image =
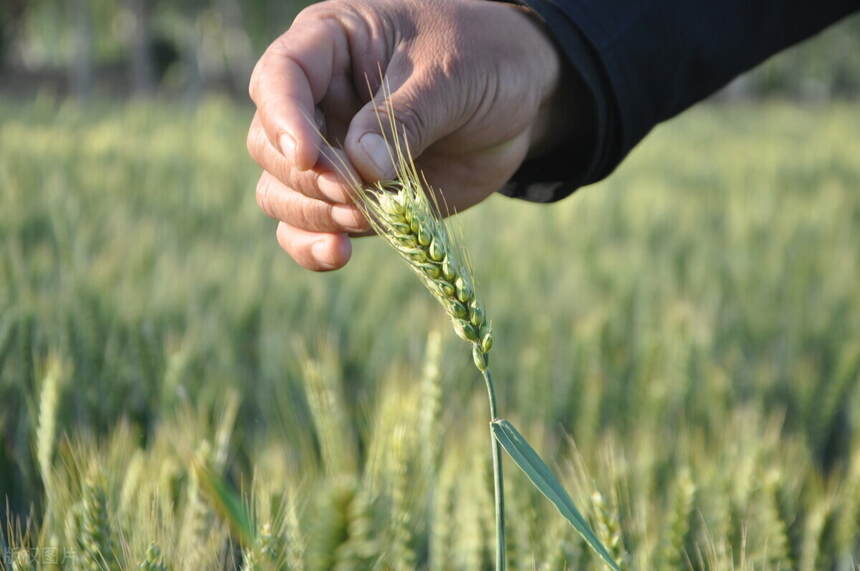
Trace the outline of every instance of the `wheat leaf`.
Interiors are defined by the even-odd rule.
[[[195,461],[193,468],[199,480],[201,489],[217,512],[229,526],[234,536],[238,538],[241,544],[246,547],[252,546],[255,539],[255,533],[252,518],[240,497],[222,477],[200,463]]]
[[[557,509],[570,523],[574,528],[608,565],[611,569],[619,570],[619,566],[598,538],[550,469],[522,435],[511,423],[503,419],[496,419],[491,424],[493,435],[531,482]]]

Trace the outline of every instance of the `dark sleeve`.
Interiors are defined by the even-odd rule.
[[[507,195],[537,202],[550,202],[564,198],[580,187],[605,178],[655,125],[672,117],[716,91],[738,75],[785,48],[811,36],[860,7],[859,0],[778,1],[774,0],[721,0],[715,1],[667,0],[515,0],[532,8],[543,20],[570,64],[582,77],[590,95],[594,120],[593,139],[586,149],[563,145],[549,155],[526,161],[501,192]]]

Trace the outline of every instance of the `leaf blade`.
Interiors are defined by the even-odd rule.
[[[609,567],[617,571],[620,569],[612,556],[596,535],[550,469],[519,431],[506,419],[496,419],[490,424],[494,437],[537,489],[547,498]]]
[[[255,533],[251,515],[239,496],[223,478],[212,470],[199,462],[194,462],[192,466],[202,491],[218,514],[229,526],[234,536],[238,538],[241,544],[246,548],[254,545]]]

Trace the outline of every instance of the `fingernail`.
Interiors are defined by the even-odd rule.
[[[325,240],[319,240],[311,246],[311,254],[321,267],[325,269],[332,269],[336,266],[335,261],[332,256],[331,250],[327,245]]]
[[[360,214],[355,208],[347,206],[334,206],[331,210],[332,219],[339,225],[348,231],[357,232],[363,230],[361,226],[362,218]]]
[[[282,153],[288,161],[295,161],[296,148],[296,144],[294,139],[287,133],[280,134],[279,142],[280,148]]]
[[[388,147],[383,138],[379,135],[375,133],[365,133],[358,141],[375,166],[381,179],[393,179],[395,174]]]
[[[343,186],[335,176],[330,174],[324,174],[319,176],[317,183],[320,192],[333,202],[348,203],[349,201],[349,194],[345,191]]]

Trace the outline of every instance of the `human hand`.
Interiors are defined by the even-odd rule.
[[[266,213],[278,220],[277,241],[302,267],[318,271],[336,269],[346,264],[352,252],[349,237],[369,231],[368,223],[350,201],[348,188],[327,156],[320,153],[321,138],[310,118],[321,113],[327,140],[342,141],[346,162],[367,182],[393,177],[394,172],[376,114],[384,114],[382,80],[386,82],[398,129],[403,131],[417,165],[451,212],[459,212],[485,199],[507,182],[528,154],[540,154],[566,136],[571,113],[559,113],[563,87],[572,83],[562,80],[563,63],[544,29],[524,7],[480,0],[332,0],[307,7],[261,57],[252,74],[249,91],[257,109],[247,138],[248,151],[264,170],[257,186],[257,202]]]

